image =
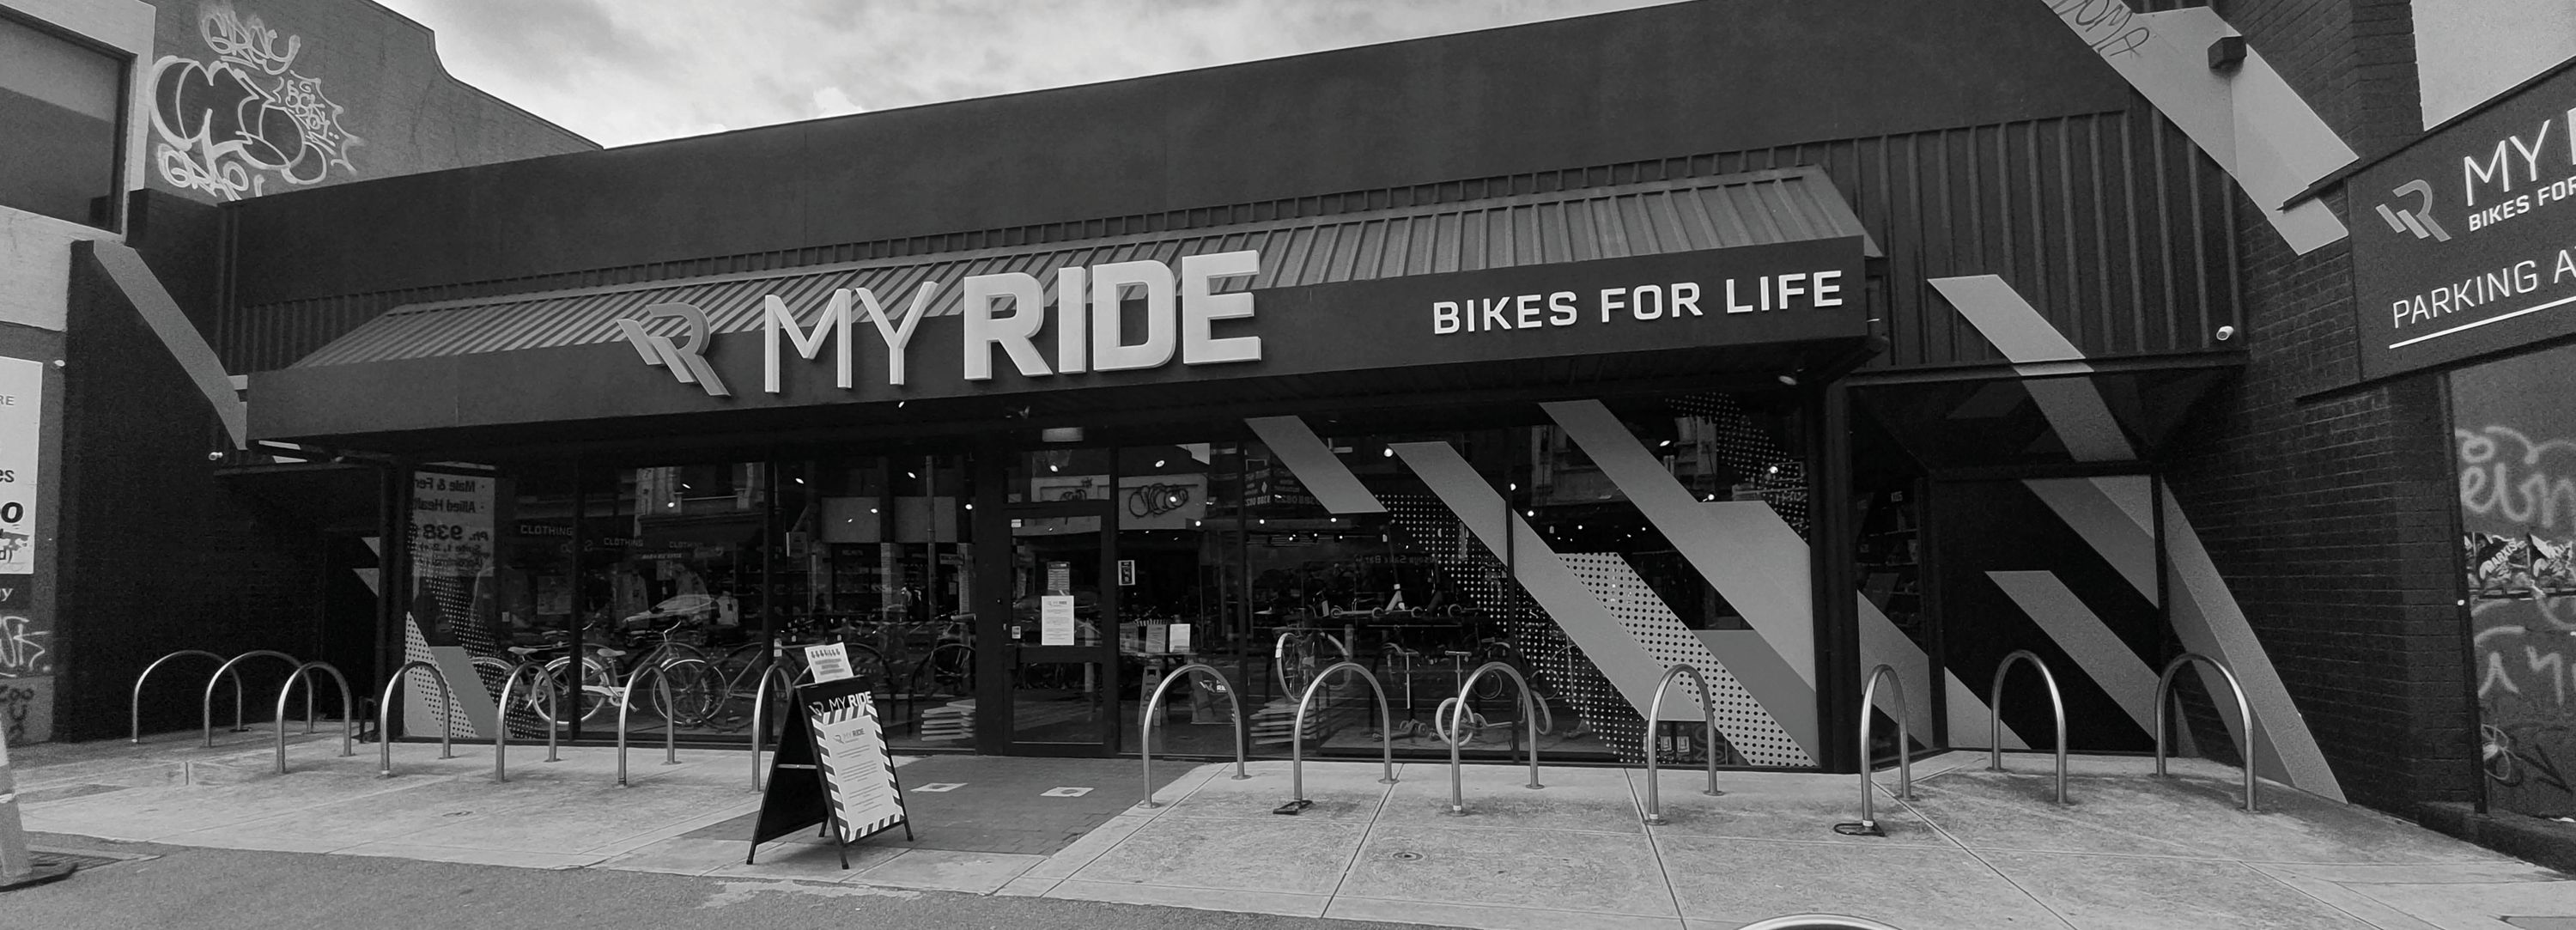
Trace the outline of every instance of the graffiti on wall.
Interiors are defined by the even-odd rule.
[[[48,651],[43,643],[51,632],[34,628],[34,621],[24,616],[0,615],[0,678],[47,674],[52,671],[52,662],[46,658]]]
[[[37,686],[42,682],[12,682],[0,683],[0,732],[5,732],[6,741],[12,745],[43,741],[49,737],[49,715],[42,712],[45,696]]]
[[[168,184],[232,200],[262,194],[272,181],[304,186],[325,180],[334,169],[354,174],[348,153],[364,143],[342,125],[343,107],[327,98],[321,80],[295,69],[295,60],[304,48],[301,36],[281,36],[256,16],[243,17],[228,3],[217,2],[200,8],[200,33],[210,54],[205,60],[166,55],[155,62],[152,75],[153,167]]]
[[[2494,804],[2524,813],[2558,816],[2576,812],[2576,791],[2562,765],[2576,759],[2576,705],[2569,704],[2576,679],[2567,654],[2576,647],[2576,440],[2532,432],[2541,424],[2487,422],[2455,429],[2459,501],[2463,520],[2462,561],[2470,603],[2481,715],[2481,754]]]

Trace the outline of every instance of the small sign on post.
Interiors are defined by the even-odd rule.
[[[838,642],[803,647],[815,683],[833,682],[851,678],[854,674],[845,645]]]
[[[1117,561],[1117,573],[1118,585],[1122,587],[1136,586],[1137,581],[1136,560],[1130,559],[1122,559]]]

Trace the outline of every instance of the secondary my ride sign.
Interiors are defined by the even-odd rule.
[[[35,361],[0,357],[0,576],[32,574],[37,546],[36,520],[44,365]],[[7,587],[24,589],[24,584]]]
[[[2498,105],[2465,119],[2358,173],[2348,188],[2361,375],[2371,380],[2576,334],[2576,69],[2564,69]]]

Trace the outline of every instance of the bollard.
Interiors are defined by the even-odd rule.
[[[69,864],[53,862],[37,862],[30,853],[18,810],[14,780],[8,756],[5,730],[0,730],[0,892],[47,883],[68,877],[75,868]]]

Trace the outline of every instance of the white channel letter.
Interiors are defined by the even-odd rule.
[[[784,301],[774,294],[764,296],[764,391],[774,394],[782,392],[780,337],[783,333],[790,339],[799,356],[810,361],[822,350],[826,335],[833,336],[838,348],[837,386],[845,390],[853,387],[851,292],[846,289],[835,289],[809,334],[796,320]]]
[[[1034,377],[1052,374],[1032,341],[1045,320],[1041,285],[1035,277],[1021,271],[967,277],[962,285],[963,378],[972,381],[992,379],[991,348],[1000,344],[1023,376]],[[1015,305],[1013,316],[997,320],[992,316],[993,302],[1001,297],[1011,297]]]
[[[1262,343],[1259,335],[1219,339],[1212,336],[1212,321],[1220,319],[1249,319],[1255,315],[1255,299],[1251,293],[1215,294],[1212,286],[1214,279],[1255,275],[1261,270],[1258,252],[1248,250],[1210,255],[1188,256],[1181,259],[1181,354],[1184,365],[1255,361],[1262,359]]]
[[[906,365],[909,341],[926,315],[939,288],[938,282],[924,280],[917,288],[910,310],[899,327],[890,323],[876,296],[867,288],[857,288],[855,293],[885,342],[888,354],[887,373],[889,385],[904,385],[906,381]],[[847,359],[848,348],[845,342],[843,367],[845,380],[850,363]]]
[[[1097,371],[1155,368],[1169,362],[1177,349],[1176,326],[1177,319],[1175,283],[1171,269],[1159,261],[1145,260],[1096,265],[1092,270],[1092,368]],[[1120,292],[1128,285],[1142,285],[1146,302],[1145,340],[1135,345],[1121,344],[1124,312]]]
[[[1058,269],[1056,280],[1057,307],[1054,319],[1058,346],[1057,369],[1060,374],[1080,373],[1088,370],[1088,340],[1090,336],[1087,312],[1087,270],[1077,266]],[[1114,302],[1111,306],[1113,315],[1117,306]]]

